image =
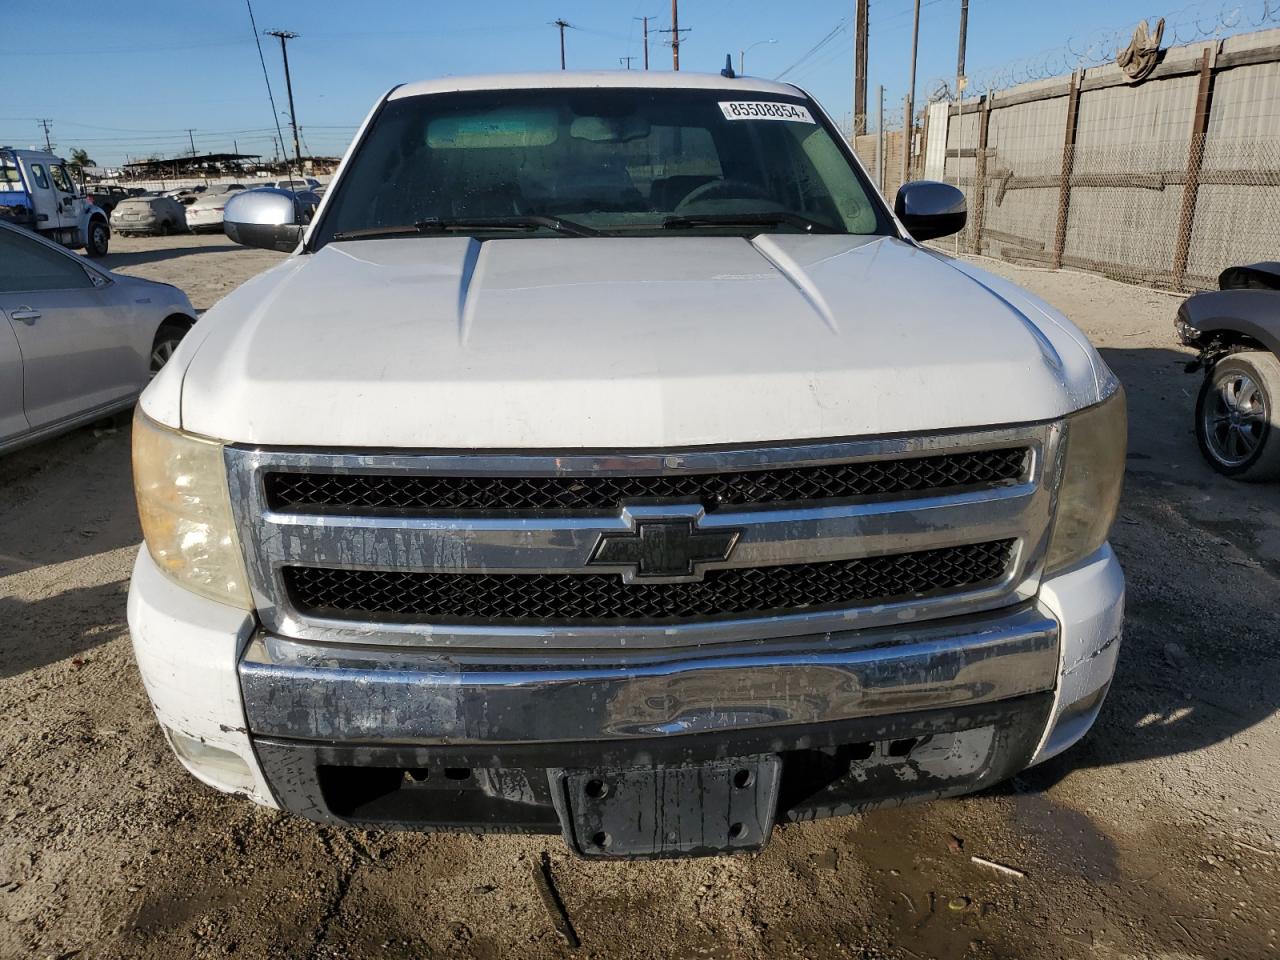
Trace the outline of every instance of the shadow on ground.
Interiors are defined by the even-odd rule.
[[[110,253],[96,262],[110,270],[114,270],[194,255],[216,253],[224,254],[231,251],[244,249],[229,241],[222,243],[210,243],[206,245],[196,245],[169,247],[118,253]]]
[[[0,578],[46,566],[59,564],[140,542],[141,537],[133,491],[130,458],[130,414],[126,413],[0,457]]]
[[[72,657],[82,657],[95,647],[118,637],[125,628],[125,609],[128,581],[124,579],[91,587],[77,587],[37,600],[24,600],[13,597],[0,597],[0,623],[5,626],[0,634],[0,678],[13,676]]]
[[[129,453],[129,419],[126,414],[92,427],[84,428],[0,458],[0,604],[0,679],[79,655],[118,636],[124,630],[126,579],[133,548],[141,539],[133,497]]]
[[[1130,440],[1125,491],[1111,539],[1127,576],[1125,634],[1115,680],[1096,727],[1081,745],[997,790],[1047,789],[1073,771],[1195,751],[1238,735],[1280,710],[1280,606],[1277,586],[1280,558],[1269,552],[1280,539],[1277,484],[1241,484],[1218,475],[1202,461],[1193,434],[1193,409],[1200,376],[1184,373],[1187,356],[1173,350],[1102,350],[1109,365],[1128,385]]]

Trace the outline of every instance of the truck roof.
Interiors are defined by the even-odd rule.
[[[719,74],[690,72],[632,70],[628,71],[563,71],[498,74],[451,77],[407,83],[395,88],[387,97],[392,100],[422,95],[467,91],[553,88],[645,88],[719,90],[737,93],[764,93],[788,96],[794,96],[802,92],[794,85],[750,77],[727,78]]]
[[[55,163],[63,162],[61,158],[52,153],[42,150],[16,148],[8,145],[0,146],[0,154],[4,154],[16,157],[21,157],[27,160],[43,160]]]

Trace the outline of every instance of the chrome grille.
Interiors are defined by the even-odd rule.
[[[1052,423],[966,433],[729,449],[711,448],[610,454],[313,452],[228,446],[226,453],[233,504],[260,621],[274,634],[306,641],[508,648],[637,649],[782,638],[991,610],[1028,599],[1036,592],[1050,525],[1062,427]],[[703,543],[732,544],[722,556],[712,550],[686,574],[654,575],[625,551],[599,552],[602,542],[631,543],[655,528],[691,531]]]
[[[298,609],[323,616],[388,619],[444,624],[462,623],[511,625],[532,623],[593,624],[688,622],[739,616],[770,616],[896,600],[995,581],[1003,576],[1013,552],[1013,539],[927,551],[821,563],[716,570],[699,582],[625,583],[616,575],[584,574],[463,574],[396,572],[287,566],[282,573],[291,599]]]
[[[904,495],[918,492],[1017,482],[1024,475],[1029,450],[1023,446],[930,456],[698,474],[550,476],[441,476],[367,473],[271,472],[263,477],[268,506],[274,510],[393,509],[459,514],[493,511],[543,511],[616,510],[628,502],[654,499],[701,503],[708,511],[729,506],[847,499],[875,495]]]

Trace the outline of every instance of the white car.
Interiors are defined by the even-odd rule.
[[[312,177],[284,179],[275,182],[269,185],[281,189],[297,192],[304,192],[313,191],[322,186],[316,178]]]
[[[114,274],[37,235],[0,223],[0,453],[51,436],[129,408],[152,376],[157,373],[195,321],[195,312],[185,294],[170,285]]]
[[[323,821],[381,827],[555,832],[583,857],[642,858],[758,849],[776,823],[978,790],[1063,751],[1087,732],[1104,702],[1119,650],[1125,583],[1106,536],[1121,492],[1126,430],[1123,390],[1085,336],[1060,313],[1006,281],[920,244],[964,225],[964,197],[944,183],[909,183],[887,208],[827,113],[791,84],[686,73],[563,73],[443,79],[397,87],[376,105],[313,219],[289,192],[250,190],[228,202],[225,231],[235,241],[294,253],[217,304],[143,395],[135,427],[136,482],[145,538],[130,587],[129,622],[140,671],[168,740],[189,771],[209,784]]]
[[[233,184],[224,187],[218,186],[212,187],[187,206],[185,216],[187,226],[193,232],[222,232],[225,206],[229,199],[237,192],[245,189],[243,185]]]

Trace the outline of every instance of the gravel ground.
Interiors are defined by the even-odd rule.
[[[131,656],[124,619],[126,582],[139,537],[129,482],[127,421],[76,433],[0,459],[0,805],[0,958],[316,957],[886,957],[1239,958],[1276,956],[1280,924],[1280,501],[1276,486],[1231,485],[1202,465],[1190,427],[1196,380],[1180,371],[1186,357],[1171,336],[1177,298],[1092,277],[987,264],[1065,309],[1091,336],[1128,387],[1132,430],[1126,493],[1112,540],[1129,576],[1129,611],[1120,672],[1092,736],[1066,755],[979,796],[779,829],[766,853],[754,858],[626,864],[576,862],[558,839],[387,834],[326,829],[207,790],[182,771],[161,740]],[[202,308],[279,257],[233,247],[222,237],[116,240],[109,267],[180,284]],[[553,930],[530,877],[544,852],[582,945],[571,952]],[[1024,870],[1023,879],[1000,876],[970,862],[975,854]]]

